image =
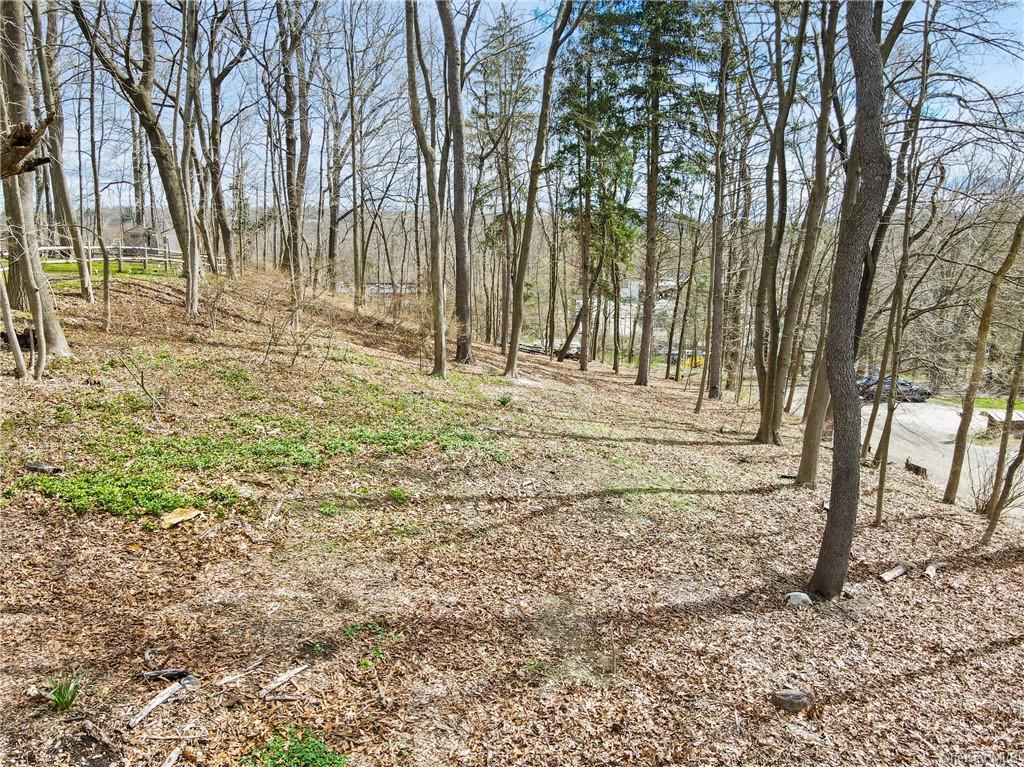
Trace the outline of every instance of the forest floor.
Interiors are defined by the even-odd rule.
[[[161,765],[180,747],[180,765],[278,764],[253,754],[281,728],[310,732],[354,765],[896,765],[1024,763],[1024,533],[1006,525],[986,551],[974,548],[984,525],[970,510],[939,505],[933,486],[894,467],[883,526],[858,525],[847,595],[833,602],[798,608],[784,606],[783,594],[801,588],[814,565],[829,487],[793,488],[799,425],[787,423],[783,448],[750,443],[756,415],[747,407],[711,401],[695,416],[695,391],[663,380],[644,390],[599,364],[588,374],[527,354],[517,383],[502,379],[497,351],[479,345],[476,365],[456,367],[444,382],[422,374],[424,336],[320,299],[306,310],[307,335],[297,338],[280,326],[282,286],[270,277],[246,278],[220,294],[215,322],[182,318],[180,283],[141,275],[114,282],[114,330],[101,333],[100,306],[85,307],[66,290],[59,296],[76,359],[57,365],[43,384],[1,380],[4,497],[0,511],[0,765]],[[63,714],[30,695],[64,670],[85,671],[79,700]],[[154,667],[182,667],[197,680],[132,727],[127,724],[169,682],[139,678]],[[769,700],[785,684],[808,691],[816,702],[805,714],[780,714]],[[870,520],[877,474],[864,470],[862,518]],[[202,513],[166,530],[160,516],[183,507]],[[54,476],[26,472],[27,461],[45,461],[64,469]],[[902,561],[910,573],[885,584],[878,576]],[[290,681],[266,691],[278,675],[297,669]],[[949,564],[932,579],[924,569],[938,560]]]

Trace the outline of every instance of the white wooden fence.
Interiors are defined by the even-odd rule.
[[[119,266],[126,264],[142,264],[144,269],[160,268],[169,273],[173,264],[179,267],[183,264],[182,251],[156,247],[113,244],[106,247],[110,262]],[[40,246],[39,251],[40,261],[44,266],[48,264],[70,264],[75,263],[73,252],[70,246]],[[98,245],[82,246],[91,265],[102,260],[102,250]],[[216,271],[223,272],[226,267],[224,259],[219,257]],[[202,253],[200,257],[204,266],[209,267],[209,257]]]

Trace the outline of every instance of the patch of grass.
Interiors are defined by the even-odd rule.
[[[500,394],[497,400],[498,404],[502,407],[507,407],[512,401],[512,395],[508,392]]]
[[[323,444],[329,454],[358,452],[362,447],[371,447],[380,453],[388,455],[402,455],[421,450],[434,443],[447,453],[482,444],[482,440],[479,436],[461,428],[445,424],[438,427],[417,427],[410,425],[402,425],[378,427],[360,426],[345,430],[341,435],[329,439]]]
[[[133,392],[121,392],[110,396],[88,395],[81,400],[84,409],[99,413],[102,420],[109,421],[113,418],[128,416],[149,410],[151,406],[149,400],[140,395]]]
[[[394,537],[401,538],[414,537],[422,534],[426,531],[426,527],[419,523],[413,522],[411,523],[399,524],[392,527],[390,532]]]
[[[1003,397],[977,397],[975,400],[975,409],[997,410],[995,411],[1005,412],[1007,402],[1007,398]],[[1024,410],[1024,400],[1017,400],[1013,409],[1018,410]]]
[[[546,676],[551,671],[551,666],[549,662],[543,659],[535,658],[529,658],[523,667],[523,671],[526,676],[536,679]]]
[[[45,495],[57,499],[78,513],[102,512],[133,519],[150,515],[160,515],[184,506],[201,506],[206,503],[203,497],[171,490],[171,478],[164,472],[110,471],[100,470],[62,476],[43,476],[30,478],[30,484]]]
[[[387,493],[388,497],[393,501],[397,503],[405,503],[409,497],[406,491],[400,488],[392,488]]]
[[[371,621],[364,624],[360,623],[351,623],[346,625],[342,630],[342,634],[347,637],[352,638],[364,634],[368,634],[374,636],[379,639],[390,639],[397,638],[395,632],[385,625],[374,621]]]
[[[322,502],[319,506],[319,511],[322,516],[327,517],[335,517],[343,515],[345,513],[345,509],[341,506],[332,502]]]
[[[250,757],[243,762],[244,767],[347,767],[349,761],[347,756],[334,752],[316,733],[306,730],[298,730],[293,727],[289,727],[277,732],[264,747],[255,749]]]
[[[127,356],[129,360],[143,370],[171,369],[181,367],[181,361],[175,356],[171,347],[167,345],[162,345],[154,349],[137,349]],[[122,358],[114,355],[101,366],[101,370],[109,371],[123,368]]]
[[[48,681],[43,693],[53,708],[58,711],[68,711],[74,704],[81,691],[85,676],[84,670],[78,670],[73,672],[63,672]]]
[[[238,364],[227,364],[215,370],[215,374],[229,392],[236,394],[240,399],[252,401],[260,398],[260,393],[252,376],[247,369]]]

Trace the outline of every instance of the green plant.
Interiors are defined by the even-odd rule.
[[[77,670],[73,672],[64,672],[49,680],[43,693],[53,708],[59,711],[67,711],[72,707],[81,691],[85,676],[84,670]]]
[[[347,767],[348,757],[334,751],[315,733],[288,727],[275,733],[266,746],[254,750],[249,758],[242,763],[247,767]]]
[[[498,404],[503,407],[507,407],[512,401],[512,395],[506,392],[499,395],[498,400]]]
[[[319,506],[319,511],[322,516],[329,517],[334,517],[342,515],[344,513],[344,509],[337,504],[330,502],[322,502]]]
[[[200,506],[204,504],[203,498],[170,489],[171,480],[164,472],[104,471],[90,471],[72,475],[35,477],[29,481],[43,494],[58,499],[78,513],[103,512],[133,519],[148,515],[160,515],[184,506]]]
[[[392,535],[399,538],[412,537],[425,533],[426,529],[423,524],[416,522],[411,523],[394,525],[391,530]]]
[[[395,488],[388,491],[388,495],[391,500],[397,503],[405,503],[408,499],[408,495],[405,490],[399,488]]]

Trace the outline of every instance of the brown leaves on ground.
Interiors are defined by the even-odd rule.
[[[782,595],[801,588],[816,556],[827,491],[791,487],[800,430],[789,423],[786,448],[750,444],[755,418],[745,407],[713,402],[693,416],[694,386],[660,381],[645,391],[600,363],[584,377],[570,365],[526,357],[516,384],[496,377],[500,361],[494,350],[479,346],[477,364],[442,382],[419,374],[412,329],[350,313],[329,298],[308,309],[302,337],[273,325],[280,308],[271,277],[230,284],[215,323],[181,320],[179,285],[161,278],[115,281],[115,331],[99,333],[99,310],[62,295],[77,359],[41,384],[0,383],[9,448],[0,565],[0,761],[4,764],[158,764],[179,744],[186,764],[235,765],[278,726],[310,728],[358,765],[935,764],[1004,757],[1024,749],[1020,680],[1024,671],[1024,549],[1019,531],[1004,528],[989,551],[974,550],[983,523],[969,512],[937,504],[935,487],[894,471],[884,526],[857,529],[848,598],[814,607],[786,608]],[[261,426],[246,438],[273,446],[275,429],[289,438],[287,459],[272,465],[261,452],[242,470],[235,455],[171,472],[175,485],[192,494],[235,488],[239,502],[163,531],[148,521],[95,513],[75,514],[58,500],[21,483],[25,460],[39,459],[76,471],[142,466],[112,446],[106,459],[86,449],[112,430],[132,426],[139,441],[228,434],[241,420]],[[82,697],[67,716],[29,702],[24,691],[67,668],[88,669]],[[161,705],[132,731],[124,724],[168,682],[139,678],[151,666],[186,668],[200,684]],[[804,714],[784,715],[771,706],[771,692],[788,685],[813,694],[815,706]],[[140,354],[154,406],[111,350]],[[876,475],[864,473],[864,519],[869,519]],[[877,576],[901,561],[909,574],[885,585]],[[261,698],[258,692],[288,671],[309,666]],[[924,571],[937,560],[950,563],[932,579]],[[137,394],[127,413],[108,404]],[[315,452],[341,438],[345,452]]]

